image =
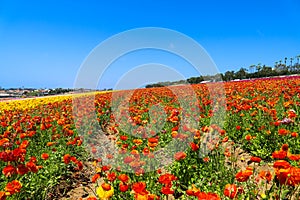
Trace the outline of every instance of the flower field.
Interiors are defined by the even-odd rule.
[[[72,184],[73,179],[81,180],[82,174],[89,174],[86,186],[93,191],[81,196],[67,198],[74,199],[235,199],[300,199],[300,142],[299,135],[300,77],[291,77],[249,80],[245,81],[201,84],[186,86],[177,86],[98,93],[85,94],[0,102],[0,200],[11,199],[56,199],[63,198],[66,191],[62,191],[60,196],[56,194],[56,189],[62,182]]]

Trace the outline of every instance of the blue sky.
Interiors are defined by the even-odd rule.
[[[200,0],[172,1],[150,0],[72,1],[57,1],[53,0],[31,1],[0,0],[0,66],[1,72],[0,87],[16,87],[54,88],[58,87],[72,88],[81,65],[92,50],[100,43],[114,35],[133,28],[150,27],[159,27],[171,29],[182,33],[194,39],[205,49],[214,61],[220,72],[224,72],[228,70],[237,70],[241,67],[247,68],[251,65],[260,63],[273,66],[275,61],[300,54],[300,18],[299,14],[300,6],[300,0],[210,0],[204,1]],[[165,64],[182,73],[183,77],[198,76],[197,72],[182,59],[165,52],[146,50],[147,51],[136,52],[123,57],[116,61],[103,77],[98,88],[114,88],[121,76],[129,70],[139,65],[152,62]],[[147,76],[143,77],[147,83]]]

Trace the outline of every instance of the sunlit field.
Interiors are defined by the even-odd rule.
[[[300,77],[275,78],[191,85],[192,90],[187,90],[185,86],[178,86],[142,89],[134,90],[128,98],[129,91],[122,91],[82,94],[20,100],[0,101],[0,200],[23,199],[176,199],[299,199],[300,169],[299,111],[300,101]],[[160,149],[165,149],[167,157],[162,156],[158,153]],[[105,150],[108,141],[115,151]],[[79,194],[74,191],[79,187],[83,189]],[[116,104],[116,110],[111,107]]]

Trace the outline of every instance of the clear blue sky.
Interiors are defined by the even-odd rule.
[[[28,1],[0,0],[0,68],[1,72],[0,87],[31,87],[40,88],[73,87],[74,81],[81,64],[93,48],[106,39],[120,32],[139,27],[161,27],[176,30],[192,38],[202,45],[210,55],[221,72],[237,69],[260,63],[273,66],[275,61],[300,54],[300,1],[294,0],[189,0],[182,1],[144,0],[75,1],[71,0],[65,1],[51,0]],[[179,68],[186,64],[182,60],[177,62],[174,56],[151,51],[133,55],[128,55],[127,62],[118,61],[128,66],[150,62],[159,62],[163,61],[181,71],[187,77],[197,75],[190,67]],[[108,73],[105,83],[100,83],[100,88],[114,87],[116,81],[121,75],[117,65]]]

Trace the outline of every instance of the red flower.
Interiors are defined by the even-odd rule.
[[[284,160],[277,160],[273,165],[274,168],[279,169],[287,169],[291,167],[290,163]]]
[[[63,159],[65,164],[69,164],[71,159],[71,156],[68,154],[67,154],[63,156]]]
[[[288,144],[283,144],[281,148],[282,151],[286,151],[287,152],[289,147]]]
[[[199,149],[199,145],[194,143],[195,142],[191,142],[190,145],[190,146],[193,151],[197,151]]]
[[[285,151],[279,150],[281,151],[276,151],[272,153],[272,157],[275,159],[282,159],[286,158],[287,154],[287,152]]]
[[[17,172],[19,175],[23,175],[27,173],[28,173],[29,169],[24,165],[23,164],[19,164],[17,167]]]
[[[164,187],[166,186],[162,187],[161,192],[162,193],[166,195],[170,194],[174,194],[174,191],[169,187]]]
[[[122,174],[118,176],[118,179],[123,182],[127,182],[129,179],[129,178],[126,174]]]
[[[97,200],[97,198],[95,197],[88,197],[87,200]]]
[[[108,173],[107,175],[107,179],[112,182],[116,179],[116,175],[113,171],[112,173]]]
[[[10,195],[12,195],[16,193],[19,193],[22,187],[21,183],[17,180],[13,180],[12,182],[7,183],[6,188],[5,186],[5,191],[10,193]]]
[[[129,186],[126,184],[122,182],[119,184],[119,188],[121,192],[126,192],[128,190]]]
[[[203,157],[203,161],[207,163],[208,161],[209,163],[209,157],[205,157],[204,159]]]
[[[243,182],[247,181],[252,174],[252,172],[253,174],[252,169],[248,168],[246,170],[238,172],[235,177],[236,177],[237,181],[242,182]]]
[[[219,196],[217,194],[208,192],[209,193],[201,192],[200,192],[197,197],[198,197],[198,200],[221,200]]]
[[[30,162],[26,163],[26,168],[27,166],[28,170],[34,173],[38,172],[38,167],[36,165],[33,161],[28,161]]]
[[[158,138],[150,138],[149,137],[148,142],[153,143],[158,143]]]
[[[296,132],[292,132],[291,135],[293,137],[298,137],[298,133]]]
[[[177,152],[176,154],[175,152],[174,158],[175,156],[175,160],[180,161],[178,160],[185,159],[186,155],[186,153],[182,152]]]
[[[43,160],[47,160],[49,158],[49,154],[45,153],[44,152],[41,156],[41,157]]]
[[[261,158],[253,156],[250,158],[250,161],[254,162],[259,163],[261,162]]]
[[[278,133],[279,135],[283,135],[283,136],[288,134],[290,132],[288,130],[284,129],[279,129]]]
[[[120,138],[120,140],[125,141],[126,141],[128,137],[124,135],[121,135]]]
[[[107,171],[111,168],[109,166],[102,166],[102,171]]]
[[[7,165],[7,166],[3,168],[2,172],[6,177],[10,177],[12,175],[17,173],[17,172],[14,166],[10,165]]]
[[[129,156],[128,156],[124,158],[124,163],[129,164],[127,163],[131,163],[134,159],[133,157]]]
[[[176,180],[176,177],[174,175],[170,174],[165,174],[160,176],[158,181],[160,182],[158,183],[165,184],[166,184],[166,185],[171,183],[172,181]]]
[[[142,195],[148,194],[148,191],[146,191],[146,183],[144,182],[136,182],[138,183],[134,183],[132,186],[132,190],[133,188],[134,192],[139,194]]]
[[[224,191],[224,195],[232,199],[236,197],[237,193],[237,188],[235,184],[227,184],[225,187]]]

